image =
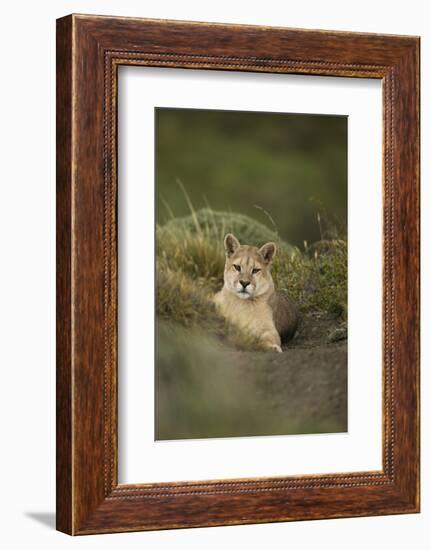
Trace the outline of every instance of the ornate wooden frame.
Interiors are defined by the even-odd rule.
[[[107,17],[71,15],[57,21],[57,529],[70,534],[79,534],[295,520],[419,512],[419,38],[413,37]],[[337,474],[198,482],[119,485],[117,478],[117,343],[116,166],[116,113],[117,66],[125,64],[272,73],[287,73],[375,78],[383,81],[384,147],[383,384],[383,470]]]

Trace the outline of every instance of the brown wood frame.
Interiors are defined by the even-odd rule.
[[[389,514],[418,512],[419,504],[419,38],[414,37],[123,18],[73,15],[57,20],[57,529],[70,534],[79,534]],[[383,470],[340,474],[135,485],[119,485],[117,478],[117,398],[116,177],[116,114],[117,66],[128,65],[352,77],[381,79],[383,83],[384,138],[383,392]]]

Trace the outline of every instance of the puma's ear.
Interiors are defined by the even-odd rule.
[[[229,257],[239,248],[240,244],[238,240],[233,234],[229,233],[225,236],[224,241],[224,245],[226,256]]]
[[[265,262],[265,263],[269,264],[272,260],[276,253],[276,247],[275,243],[271,242],[264,244],[259,250],[259,252],[262,256]]]

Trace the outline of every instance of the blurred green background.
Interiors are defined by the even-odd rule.
[[[347,220],[347,117],[342,116],[156,108],[156,212],[158,224],[164,224],[172,215],[176,217],[190,215],[190,210],[177,180],[182,182],[196,210],[209,205],[214,210],[240,212],[268,225],[268,218],[261,208],[270,214],[282,239],[302,248],[304,241],[312,243],[321,239],[323,232],[326,237],[345,235]]]

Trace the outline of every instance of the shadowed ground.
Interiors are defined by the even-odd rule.
[[[156,439],[169,439],[340,432],[347,431],[347,342],[338,322],[317,316],[305,318],[295,340],[280,354],[261,351],[241,351],[206,337],[194,338],[171,326],[159,323],[158,363],[156,393]]]

